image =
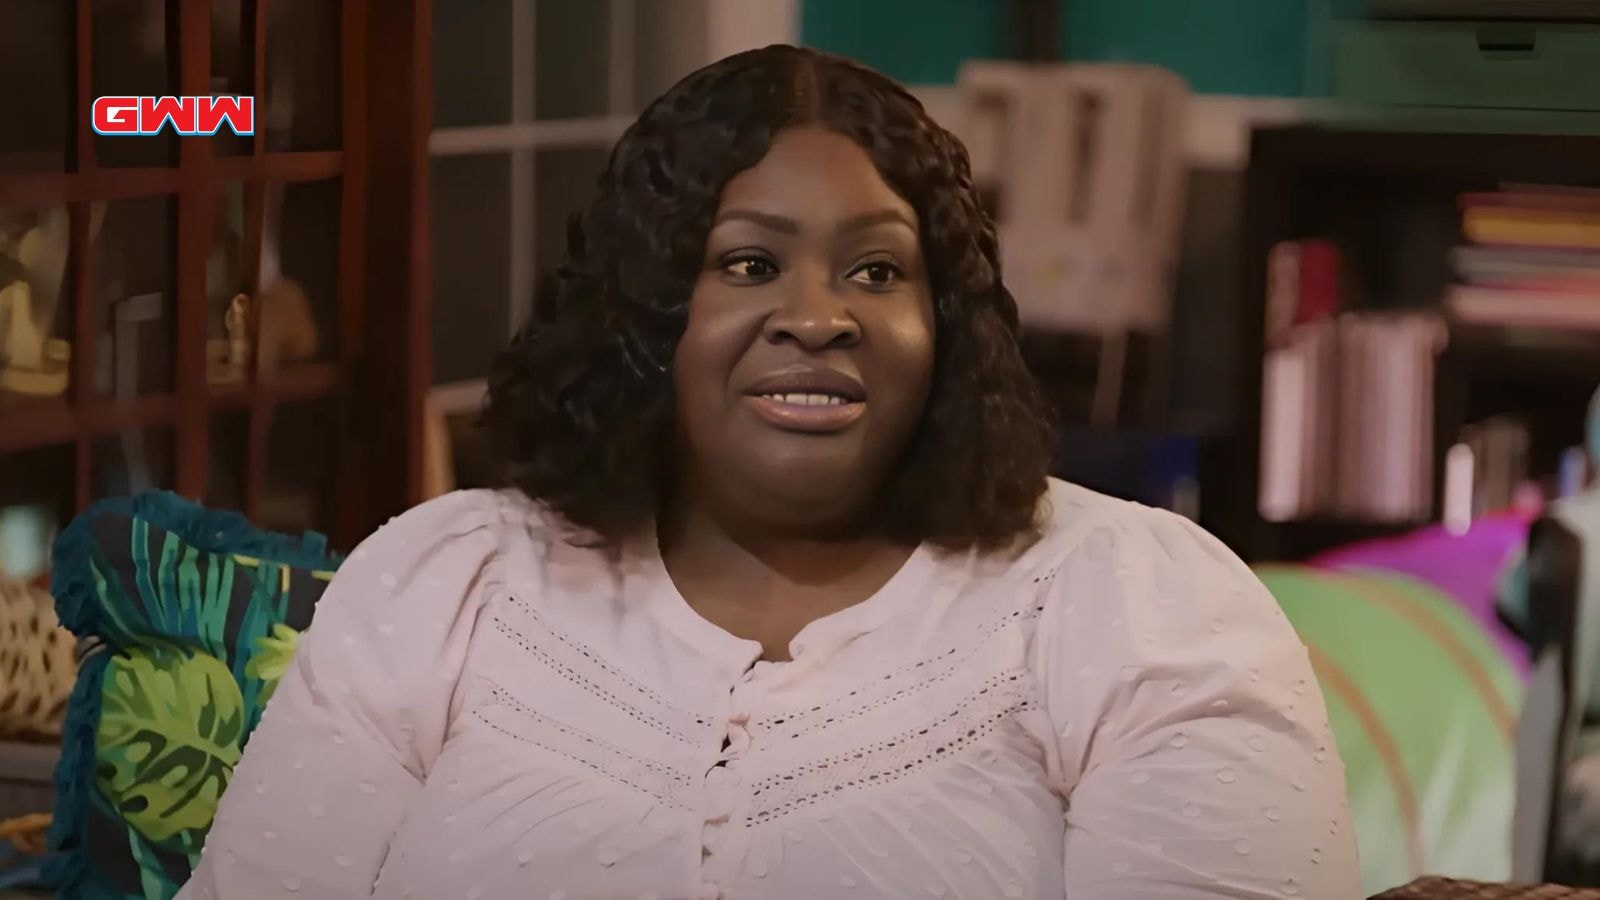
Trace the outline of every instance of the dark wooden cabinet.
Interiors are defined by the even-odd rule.
[[[165,487],[216,507],[238,509],[268,528],[327,532],[344,549],[421,497],[422,398],[431,380],[427,326],[426,143],[431,124],[428,65],[431,13],[427,0],[24,0],[0,10],[8,57],[0,62],[10,116],[0,135],[0,507],[39,506],[59,525],[99,497]],[[95,134],[89,113],[94,96],[248,94],[256,99],[256,126],[252,135],[117,137]]]

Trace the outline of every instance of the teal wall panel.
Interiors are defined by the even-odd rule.
[[[802,0],[801,39],[807,45],[855,58],[907,84],[953,83],[960,64],[968,58],[992,58],[1006,55],[1008,48],[1006,30],[1009,26],[1005,0]]]
[[[1160,65],[1182,74],[1196,93],[1296,96],[1304,93],[1309,4],[1286,0],[1067,0],[1062,24],[1064,56],[1071,60],[1135,62]]]
[[[1063,0],[1060,47],[1065,58],[1088,61],[1124,61],[1162,65],[1183,75],[1196,92],[1269,96],[1324,95],[1328,90],[1329,25],[1335,16],[1358,15],[1362,0]],[[951,83],[964,59],[1005,56],[1010,47],[1011,5],[1007,0],[803,0],[801,36],[806,44],[857,58],[907,83]]]

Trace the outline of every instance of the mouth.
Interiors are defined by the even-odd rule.
[[[867,391],[858,379],[836,370],[821,368],[802,368],[782,371],[759,379],[745,391],[745,401],[760,418],[782,430],[806,433],[831,433],[845,430],[865,413]]]

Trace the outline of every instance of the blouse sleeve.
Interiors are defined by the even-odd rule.
[[[1156,898],[1352,898],[1361,896],[1359,867],[1347,809],[1344,776],[1307,652],[1263,585],[1222,543],[1178,516],[1130,505],[1088,532],[1057,572],[1035,649],[1052,736],[1047,762],[1068,800],[1064,859],[1067,894],[1074,900]]]
[[[234,772],[194,874],[181,898],[293,896],[332,899],[370,896],[401,817],[444,742],[456,686],[497,545],[495,496],[482,492],[453,494],[411,510],[378,531],[350,555],[319,603],[314,618]]]

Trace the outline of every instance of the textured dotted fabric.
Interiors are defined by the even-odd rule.
[[[540,507],[513,493],[461,492],[421,506],[377,532],[341,569],[235,773],[186,898],[852,898],[1350,898],[1361,892],[1341,768],[1304,649],[1264,588],[1221,544],[1183,519],[1053,481],[1042,539],[1007,555],[949,554],[922,547],[873,598],[807,625],[792,642],[792,662],[760,662],[761,648],[701,619],[674,589],[650,540],[610,552],[573,546]]]

